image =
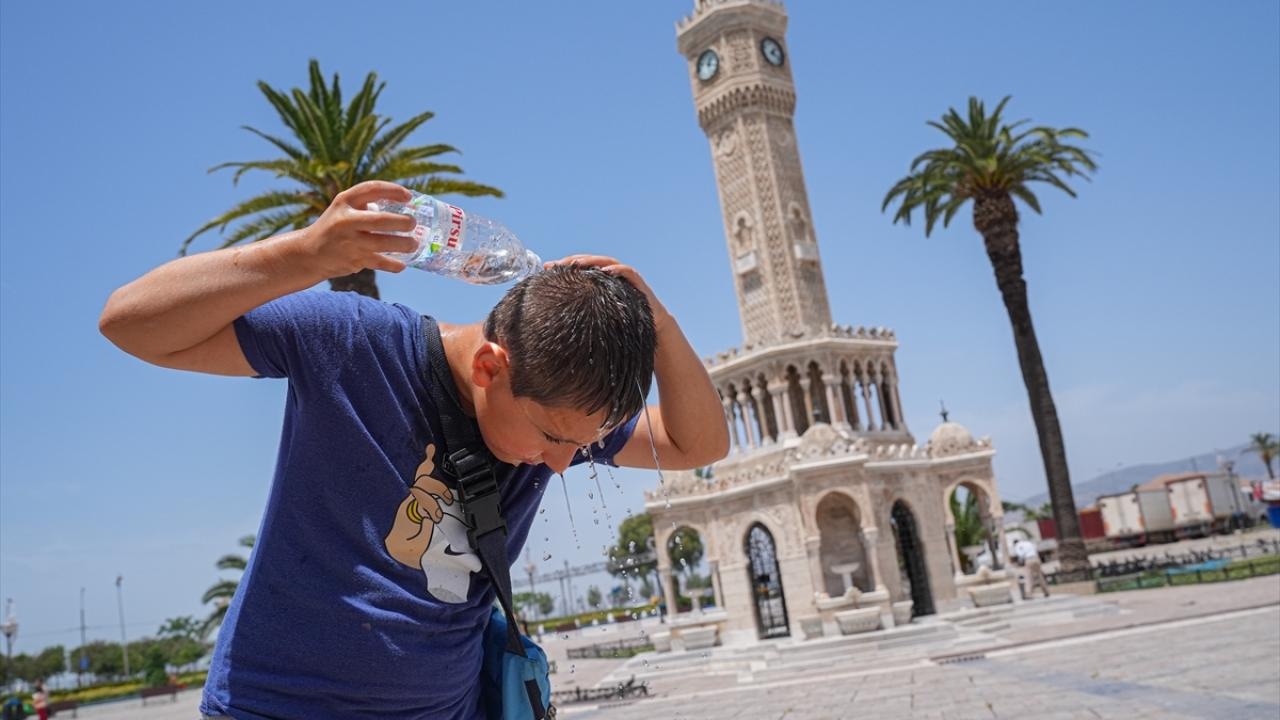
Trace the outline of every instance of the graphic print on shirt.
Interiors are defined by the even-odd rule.
[[[435,446],[429,443],[425,450],[425,457],[415,472],[414,483],[396,511],[392,528],[384,542],[386,549],[394,559],[406,566],[423,570],[430,595],[439,601],[453,604],[466,603],[472,573],[480,572],[481,563],[470,544],[466,527],[461,518],[461,509],[451,489],[433,477]]]

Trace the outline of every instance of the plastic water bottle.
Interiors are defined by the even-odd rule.
[[[413,216],[418,223],[410,233],[397,233],[418,239],[418,249],[408,253],[386,253],[391,257],[403,261],[406,265],[476,284],[489,285],[517,281],[542,268],[542,261],[537,254],[525,248],[519,239],[503,225],[427,195],[411,191],[414,195],[408,203],[376,202],[368,204],[368,210],[398,213]]]

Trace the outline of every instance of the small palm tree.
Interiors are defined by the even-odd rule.
[[[338,74],[334,74],[328,87],[316,59],[309,63],[310,85],[308,92],[296,87],[287,94],[260,80],[257,85],[294,138],[287,140],[248,126],[243,127],[274,145],[285,156],[269,160],[226,162],[209,169],[236,168],[233,183],[250,170],[264,171],[292,181],[301,187],[269,191],[245,200],[203,225],[184,241],[179,254],[185,254],[196,237],[216,228],[222,233],[233,221],[246,220],[226,237],[221,248],[245,241],[258,241],[288,229],[300,229],[314,222],[341,191],[366,180],[386,180],[434,196],[449,194],[503,197],[497,188],[450,176],[463,173],[459,165],[437,162],[436,157],[459,151],[447,144],[401,147],[409,135],[435,115],[426,111],[390,129],[391,120],[376,113],[374,108],[386,82],[379,83],[376,74],[370,71],[359,91],[344,109]],[[373,269],[364,269],[354,274],[329,280],[332,290],[352,290],[375,298],[379,296]]]
[[[1250,444],[1245,451],[1258,454],[1263,463],[1270,479],[1274,480],[1276,476],[1271,465],[1273,459],[1280,455],[1280,438],[1277,438],[1270,433],[1255,433],[1250,436]]]
[[[200,638],[207,638],[222,622],[225,617],[228,607],[238,587],[239,579],[221,579],[205,592],[202,598],[202,604],[214,603],[214,609],[201,625]],[[247,559],[241,555],[229,554],[219,559],[216,564],[218,570],[233,570],[243,573],[247,566]],[[255,535],[247,535],[239,539],[239,545],[251,550],[255,543]]]
[[[897,200],[901,203],[892,221],[909,224],[914,211],[921,210],[926,220],[925,235],[929,235],[940,219],[945,228],[958,211],[973,201],[973,224],[982,237],[1010,322],[1038,436],[1058,531],[1061,569],[1070,578],[1088,574],[1088,560],[1080,534],[1061,429],[1030,313],[1020,251],[1016,199],[1040,214],[1040,202],[1029,186],[1034,183],[1045,183],[1075,197],[1065,179],[1091,174],[1097,167],[1089,152],[1064,141],[1088,136],[1077,128],[1054,129],[1046,127],[1023,128],[1025,120],[1007,124],[1001,115],[1010,97],[1005,97],[988,116],[982,101],[970,97],[967,119],[953,108],[938,122],[927,123],[945,133],[953,146],[930,150],[913,159],[909,173],[891,188],[883,201],[882,212]]]

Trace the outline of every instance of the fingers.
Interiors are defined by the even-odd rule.
[[[415,486],[410,488],[410,492],[413,496],[417,503],[420,514],[425,517],[429,517],[432,521],[438,523],[443,517],[443,512],[437,500],[430,494],[421,488]]]
[[[394,183],[383,181],[367,181],[356,185],[338,194],[334,202],[341,202],[358,209],[363,209],[371,202],[379,200],[392,200],[400,202],[407,202],[412,196],[411,192],[405,188]]]
[[[398,213],[361,210],[356,216],[360,229],[373,232],[392,233],[409,233],[416,227],[416,221],[414,217]]]
[[[454,500],[453,495],[449,487],[440,481],[428,475],[421,475],[415,479],[414,487],[429,493],[434,496],[438,496],[445,500],[446,504],[452,504]]]

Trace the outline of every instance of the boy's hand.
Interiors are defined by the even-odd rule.
[[[626,280],[644,294],[650,306],[654,319],[655,333],[660,335],[665,326],[673,322],[672,317],[637,271],[632,267],[621,263],[613,257],[585,254],[566,256],[561,259],[544,263],[544,268],[560,265],[576,265],[582,267],[594,267]]]
[[[351,274],[367,268],[399,273],[406,267],[404,263],[382,254],[388,252],[408,253],[416,249],[417,239],[389,233],[406,233],[413,230],[416,221],[411,217],[396,213],[368,211],[368,203],[380,200],[406,202],[412,197],[408,190],[396,184],[382,181],[369,181],[357,185],[338,194],[318,220],[300,232],[295,242],[290,244],[291,249],[303,254],[307,263],[325,279]]]

